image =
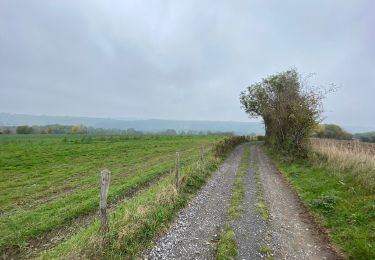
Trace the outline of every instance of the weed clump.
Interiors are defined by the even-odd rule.
[[[238,253],[236,238],[235,234],[231,226],[228,224],[220,235],[219,238],[217,249],[217,260],[235,259],[237,257]]]
[[[311,205],[315,208],[316,208],[323,210],[325,212],[330,212],[334,209],[337,202],[337,200],[335,196],[329,195],[323,195],[318,198],[313,200],[311,203]]]
[[[249,141],[249,139],[245,136],[234,136],[225,139],[217,143],[214,148],[214,153],[216,157],[222,157],[229,153],[233,148],[242,143]]]

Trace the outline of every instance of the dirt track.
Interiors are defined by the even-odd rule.
[[[276,259],[342,259],[329,245],[327,236],[320,231],[319,227],[315,224],[303,205],[299,200],[296,194],[290,187],[282,176],[269,159],[260,148],[259,146],[255,146],[255,152],[258,157],[260,173],[264,189],[265,196],[267,201],[271,216],[271,221],[270,223],[274,241],[277,246],[273,249]]]
[[[245,175],[245,183],[246,189],[244,205],[245,209],[239,219],[233,223],[233,228],[236,234],[239,254],[238,259],[264,259],[264,255],[261,254],[259,248],[266,243],[270,248],[270,252],[275,259],[342,259],[327,243],[327,236],[321,232],[306,211],[295,194],[258,145],[254,145],[249,160],[249,166]],[[231,155],[209,181],[189,206],[182,210],[177,219],[168,232],[157,241],[153,249],[148,254],[148,259],[215,259],[215,241],[219,232],[227,222],[226,213],[234,180],[244,149],[244,145],[240,145]],[[258,161],[260,177],[267,206],[271,217],[269,222],[263,221],[257,213],[255,205],[256,201],[255,161]]]

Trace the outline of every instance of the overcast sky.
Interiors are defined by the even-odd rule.
[[[320,85],[334,83],[341,87],[325,101],[327,121],[346,125],[375,126],[375,1],[325,1],[289,1],[285,0],[233,1],[141,1],[47,0],[43,1],[29,0],[0,0],[0,112],[57,115],[69,115],[103,117],[122,117],[246,121],[248,116],[240,109],[239,94],[244,88],[270,74],[295,67],[303,74],[316,73],[312,83]]]

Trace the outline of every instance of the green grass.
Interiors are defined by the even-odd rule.
[[[273,156],[283,174],[295,188],[300,197],[320,224],[327,229],[332,240],[343,249],[349,259],[375,259],[375,194],[357,185],[350,171],[339,174],[334,174],[332,165],[326,165],[322,164],[319,166],[313,162],[308,160],[296,162],[288,162],[279,160]]]
[[[256,160],[254,163],[255,174],[256,186],[256,208],[257,212],[262,219],[267,222],[268,222],[270,218],[270,214],[267,206],[265,200],[264,196],[263,189],[262,181],[260,175],[258,162]]]
[[[44,135],[27,135],[25,136],[0,136],[0,253],[4,248],[22,247],[32,238],[43,235],[57,228],[65,226],[78,217],[87,214],[97,211],[99,198],[99,173],[101,169],[108,168],[111,172],[111,182],[109,192],[109,200],[110,204],[116,203],[125,193],[138,190],[146,184],[160,176],[167,176],[174,164],[175,152],[180,151],[181,165],[189,165],[198,158],[202,144],[208,149],[221,137],[205,136],[146,136],[140,137],[118,136],[91,136],[91,138],[77,135],[58,136]]]
[[[263,244],[259,247],[259,252],[263,255],[267,255],[272,253],[272,250],[269,245]]]
[[[227,213],[229,220],[234,220],[238,218],[241,214],[243,210],[243,203],[245,195],[245,191],[244,176],[248,167],[249,163],[249,158],[251,150],[251,145],[247,145],[245,149],[244,153],[241,159],[241,161],[235,180],[234,185],[231,196],[230,204],[228,208],[228,212]]]
[[[263,186],[261,178],[260,173],[259,165],[257,159],[255,159],[254,164],[255,175],[256,187],[256,205],[255,203],[257,213],[265,222],[269,222],[270,218],[270,214],[264,196]],[[258,252],[266,259],[271,260],[273,259],[272,252],[273,254],[272,248],[269,246],[271,245],[263,244],[258,248]],[[265,235],[265,241],[269,242],[272,238],[272,233],[268,231]]]
[[[39,257],[42,259],[74,259],[78,258],[97,259],[136,259],[143,250],[150,246],[150,241],[163,230],[167,228],[168,224],[173,220],[179,209],[185,206],[192,197],[205,183],[210,174],[218,167],[221,161],[210,154],[203,160],[196,160],[192,163],[181,168],[181,181],[179,191],[176,190],[175,185],[174,173],[169,174],[162,178],[158,183],[143,191],[137,196],[123,203],[110,212],[110,230],[106,238],[106,243],[103,247],[102,239],[99,234],[99,223],[97,220],[87,228],[79,232],[56,247],[44,253]]]
[[[238,254],[238,250],[237,246],[236,237],[234,232],[233,229],[230,224],[227,224],[225,228],[220,234],[217,246],[216,259],[221,260],[234,259],[236,258]]]

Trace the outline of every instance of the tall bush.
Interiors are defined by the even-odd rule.
[[[234,136],[226,138],[215,144],[214,148],[214,152],[215,156],[219,157],[223,157],[224,156],[238,145],[245,142],[250,141],[250,140],[248,137],[244,136]]]
[[[27,125],[22,125],[24,126],[18,126],[16,129],[16,133],[19,134],[31,134],[33,132],[33,128]]]
[[[323,94],[305,85],[300,75],[294,68],[287,71],[272,75],[264,79],[260,82],[252,84],[243,91],[240,96],[240,101],[244,110],[253,118],[261,117],[265,125],[265,140],[267,144],[277,149],[301,155],[306,155],[306,140],[310,133],[316,126],[319,123],[322,110],[322,102]]]

